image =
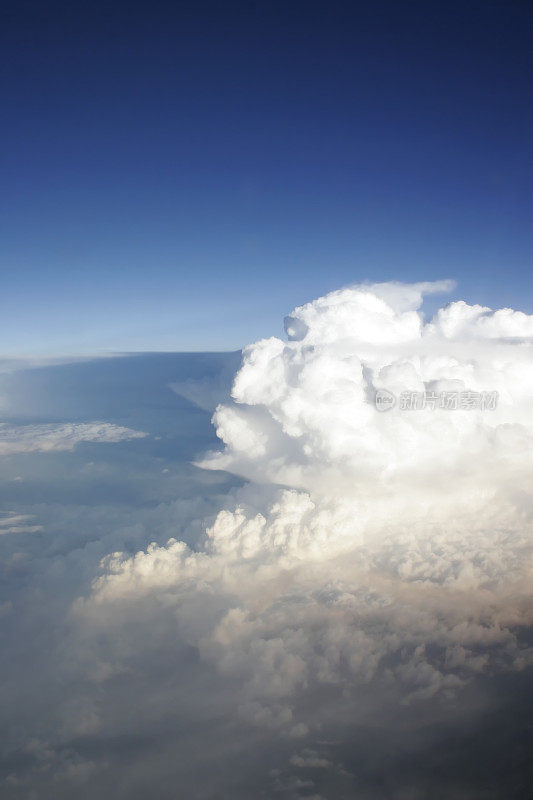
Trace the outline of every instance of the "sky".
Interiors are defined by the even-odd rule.
[[[448,298],[531,311],[533,97],[531,33],[533,10],[529,2],[330,2],[155,3],[9,3],[2,8],[0,267],[2,281],[0,327],[3,356],[56,356],[124,351],[234,350],[257,338],[280,332],[280,319],[294,307],[342,286],[362,281],[455,279],[458,285]]]
[[[3,5],[0,26],[0,794],[6,800],[175,800],[176,793],[199,800],[415,800],[523,800],[531,794],[532,534],[533,408],[532,214],[533,68],[531,3],[421,0],[358,2],[20,2]]]

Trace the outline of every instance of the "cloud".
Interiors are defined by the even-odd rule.
[[[92,422],[90,423],[72,423],[11,426],[5,423],[0,423],[0,456],[22,453],[43,452],[52,452],[73,450],[79,442],[91,442],[112,443],[132,439],[146,437],[146,433],[104,422]]]
[[[265,339],[247,348],[232,388],[233,403],[217,407],[213,420],[225,449],[204,459],[203,467],[233,471],[254,482],[232,494],[196,549],[176,539],[129,557],[117,553],[106,559],[91,596],[75,604],[75,617],[96,630],[150,608],[161,626],[169,625],[197,655],[225,692],[233,693],[236,716],[244,724],[296,740],[315,737],[326,725],[342,728],[386,707],[452,701],[478,676],[521,671],[532,661],[524,634],[533,621],[530,588],[530,563],[533,368],[528,337],[532,319],[516,312],[492,312],[454,302],[427,324],[416,310],[423,292],[445,288],[445,284],[346,288],[295,310],[288,321],[289,340]],[[500,401],[496,409],[394,409],[382,414],[373,403],[376,390],[431,392],[449,386],[481,392],[498,391]],[[204,690],[216,694],[212,677]],[[326,767],[326,759],[318,753],[315,761]]]
[[[41,506],[5,515],[0,530],[33,527],[32,513],[47,535],[3,537],[6,575],[23,586],[3,620],[16,627],[20,607],[26,609],[18,664],[28,691],[22,700],[9,688],[21,682],[18,674],[7,683],[7,713],[12,721],[4,763],[14,763],[4,787],[7,798],[62,798],[85,791],[87,797],[172,798],[177,790],[201,798],[393,798],[433,796],[437,779],[443,798],[506,795],[511,749],[505,741],[494,756],[490,740],[500,730],[516,732],[519,719],[525,718],[522,683],[531,660],[531,503],[533,386],[529,316],[453,303],[427,321],[419,310],[424,293],[450,288],[439,284],[382,284],[347,288],[296,309],[287,319],[288,339],[270,338],[246,347],[228,399],[225,376],[181,378],[176,390],[204,408],[226,395],[212,417],[221,445],[175,481],[183,496],[154,506],[152,489],[138,501],[76,511]],[[433,393],[498,392],[496,408],[401,408],[402,392]],[[142,474],[142,484],[167,483],[176,466],[155,456],[152,477]],[[374,403],[379,389],[394,393],[397,405],[383,413]],[[461,758],[474,740],[479,771],[471,777]],[[222,484],[221,468],[246,479]],[[111,479],[109,467],[98,465],[99,485]],[[184,431],[193,411],[182,405]],[[26,657],[28,640],[40,659]]]
[[[415,307],[426,284],[402,290],[395,284],[387,294],[380,284],[375,294],[370,287],[344,289],[294,310],[287,327],[301,332],[287,342],[275,338],[265,339],[245,349],[243,363],[233,385],[233,404],[218,407],[214,419],[218,434],[227,447],[202,461],[202,466],[229,470],[259,481],[276,482],[317,492],[332,493],[337,486],[344,495],[384,480],[400,482],[435,473],[463,461],[466,447],[472,456],[470,468],[475,470],[489,457],[496,472],[501,459],[507,457],[513,432],[530,447],[532,425],[527,413],[533,389],[533,369],[530,346],[524,341],[532,332],[532,318],[510,310],[492,312],[458,302],[443,308],[428,325],[416,310],[406,307],[405,297],[412,296]],[[399,405],[387,414],[377,414],[373,401],[380,388],[400,395],[402,391],[435,392],[451,389],[498,393],[498,407],[492,414],[480,411],[450,413],[448,409],[415,414],[403,413]],[[515,456],[520,457],[521,445],[516,441]],[[399,298],[396,308],[391,298]]]
[[[27,523],[34,518],[34,515],[26,514],[17,514],[9,513],[5,516],[0,518],[0,535],[3,535],[13,533],[33,533],[42,530],[42,526],[29,524]]]

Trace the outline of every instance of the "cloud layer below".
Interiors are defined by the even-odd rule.
[[[356,285],[297,308],[286,320],[287,339],[269,338],[246,347],[228,398],[227,378],[234,356],[215,366],[194,357],[186,369],[145,363],[141,379],[134,360],[124,365],[127,396],[112,399],[123,415],[112,422],[89,422],[102,415],[86,411],[85,422],[0,427],[0,452],[14,475],[33,465],[11,491],[36,491],[47,463],[59,471],[57,503],[35,501],[29,508],[8,507],[0,520],[2,565],[15,590],[0,606],[0,616],[11,631],[10,658],[17,669],[5,671],[4,709],[9,722],[0,770],[5,798],[162,798],[268,798],[324,800],[523,798],[529,783],[520,748],[527,720],[524,684],[532,661],[531,545],[533,432],[533,318],[517,312],[452,303],[426,322],[420,310],[424,294],[449,289],[449,283]],[[200,441],[210,448],[207,413],[217,404],[213,419],[221,447],[188,464]],[[396,404],[384,412],[375,405],[380,391],[395,395]],[[106,365],[91,373],[96,387],[110,380]],[[88,461],[79,442],[109,442],[109,448],[91,447]],[[127,405],[134,396],[145,398],[142,416]],[[410,407],[401,397],[428,398],[425,407]],[[484,408],[472,401],[485,393],[498,399]],[[71,492],[76,491],[85,505],[74,509]],[[431,397],[457,399],[443,407]],[[84,371],[65,381],[78,386]]]

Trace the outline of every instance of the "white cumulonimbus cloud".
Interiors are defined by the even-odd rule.
[[[192,647],[226,692],[235,692],[233,707],[241,721],[297,738],[368,712],[369,696],[404,705],[457,695],[476,675],[523,669],[531,658],[521,633],[533,620],[530,598],[531,480],[533,461],[533,317],[508,309],[498,311],[457,301],[443,308],[427,323],[419,310],[424,293],[449,289],[449,283],[381,284],[345,288],[296,309],[286,320],[287,340],[268,338],[247,347],[233,385],[232,402],[218,407],[212,419],[225,449],[205,456],[201,467],[228,470],[251,481],[245,488],[235,491],[195,549],[172,538],[165,547],[153,545],[132,557],[110,555],[90,597],[76,604],[75,613],[100,628],[141,607],[163,619],[170,613],[169,629]],[[379,391],[395,398],[395,405],[384,412],[375,406]],[[204,688],[215,693],[215,680]]]

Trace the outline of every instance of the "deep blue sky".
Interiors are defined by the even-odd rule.
[[[81,3],[19,3],[5,3],[1,42],[1,292],[0,331],[2,353],[67,353],[130,350],[232,349],[265,334],[279,333],[282,316],[293,307],[331,289],[359,280],[457,278],[457,297],[532,311],[533,4],[526,2],[474,0],[353,2]]]

